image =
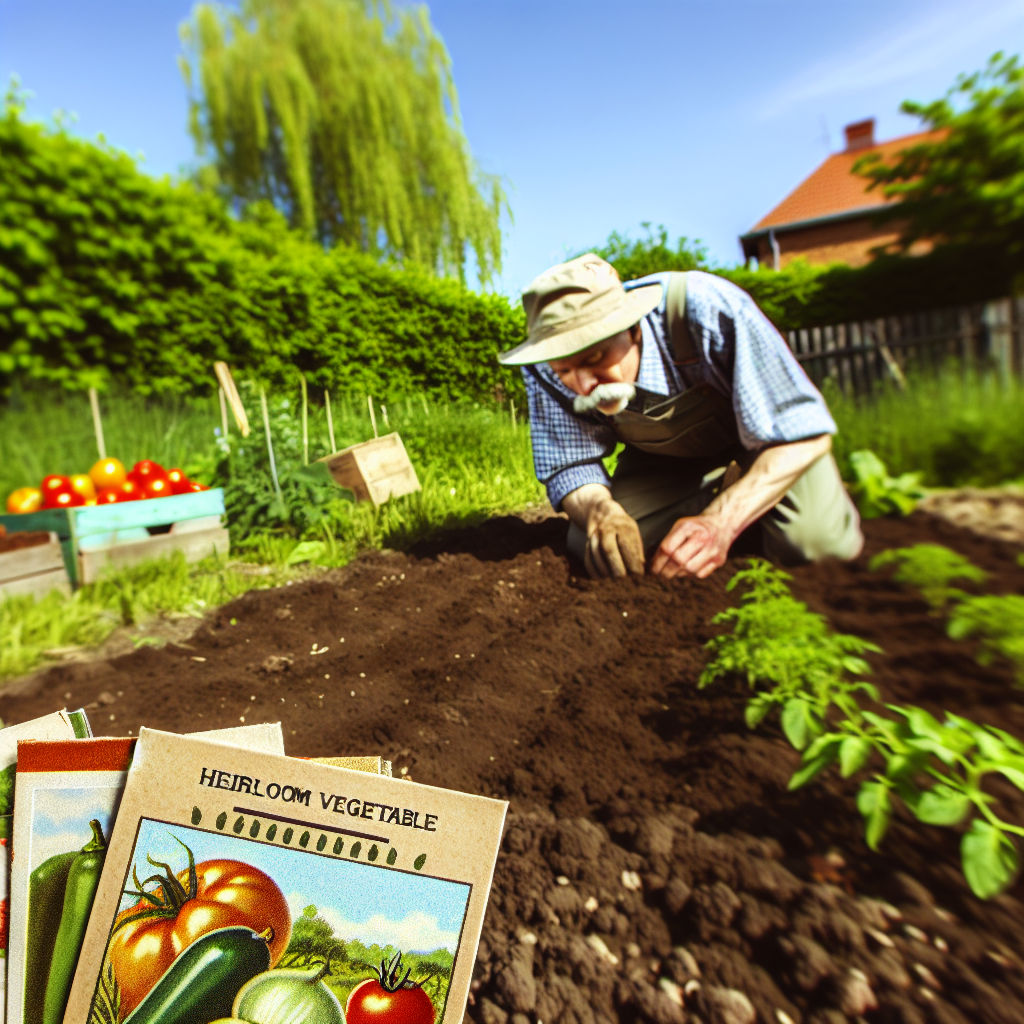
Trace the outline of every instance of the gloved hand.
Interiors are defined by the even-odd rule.
[[[608,499],[593,507],[587,521],[587,540],[584,559],[586,568],[592,578],[615,576],[622,577],[629,573],[643,575],[645,562],[643,545],[638,525],[615,501]]]

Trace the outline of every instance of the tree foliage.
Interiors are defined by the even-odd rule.
[[[402,7],[393,13],[386,0],[244,0],[239,11],[201,3],[181,32],[186,55],[180,63],[191,92],[191,129],[201,155],[212,153],[219,185],[243,207],[267,199],[288,216],[289,223],[328,245],[342,242],[371,254],[422,265],[432,271],[464,275],[468,247],[472,249],[481,280],[488,281],[501,262],[500,216],[507,204],[499,179],[478,172],[462,130],[449,56],[432,27],[425,7]]]
[[[342,244],[329,251],[295,231],[267,204],[253,205],[242,220],[231,217],[220,199],[187,183],[176,184],[142,175],[128,155],[75,138],[63,130],[24,122],[19,97],[12,92],[0,117],[0,394],[17,378],[49,380],[75,389],[117,380],[144,392],[194,393],[216,388],[211,365],[218,358],[268,384],[295,383],[301,370],[313,385],[385,396],[425,390],[455,398],[479,399],[521,387],[519,376],[497,364],[496,354],[522,340],[523,316],[502,296],[474,293],[452,278],[437,278],[419,266],[401,270]]]
[[[1016,57],[996,53],[981,72],[961,76],[943,98],[927,103],[905,100],[900,110],[919,118],[927,128],[940,133],[905,149],[889,160],[876,153],[866,155],[855,164],[854,170],[871,181],[870,189],[880,188],[887,198],[900,200],[880,213],[880,218],[905,222],[899,245],[905,250],[921,238],[1002,246],[1015,253],[1024,252],[1024,69]]]

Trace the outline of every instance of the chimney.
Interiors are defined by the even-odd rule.
[[[871,118],[847,125],[844,130],[846,141],[846,153],[870,148],[875,145],[874,133],[875,119]]]

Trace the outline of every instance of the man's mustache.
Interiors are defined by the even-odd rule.
[[[573,402],[574,411],[578,414],[584,413],[596,409],[608,415],[614,415],[623,411],[635,395],[636,391],[634,384],[623,382],[598,384],[588,395],[578,395]]]

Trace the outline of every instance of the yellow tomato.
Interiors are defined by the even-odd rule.
[[[96,462],[90,470],[88,475],[97,489],[105,487],[119,487],[126,479],[126,470],[123,464],[116,458],[106,458]]]
[[[70,477],[71,488],[83,497],[87,503],[95,503],[97,495],[97,489],[90,475],[86,474],[75,474]]]
[[[42,504],[42,493],[38,488],[30,487],[23,487],[15,490],[8,496],[6,504],[7,512],[13,514],[34,512],[40,509]]]

